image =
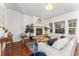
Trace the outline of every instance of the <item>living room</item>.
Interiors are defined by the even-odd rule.
[[[79,13],[79,4],[77,3],[3,3],[5,4],[1,4],[0,7],[0,13],[1,11],[0,16],[1,14],[0,19],[1,17],[0,21],[0,25],[4,27],[9,31],[11,32],[13,36],[12,37],[13,43],[16,43],[22,41],[21,43],[25,43],[25,39],[29,36],[33,36],[34,39],[39,42],[38,47],[38,49],[41,49],[38,51],[41,51],[45,53],[43,54],[47,54],[47,56],[74,56],[75,50],[76,50],[77,42],[79,42],[79,36],[78,38],[79,32],[79,21],[78,19],[79,15],[78,17]],[[50,50],[51,51],[47,51],[49,50],[45,47],[49,47],[48,46],[44,44],[47,43],[49,39],[57,39],[57,40],[62,38],[62,40],[68,39],[69,38],[68,37],[74,37],[72,39],[75,37],[75,40],[68,45],[72,47],[70,48],[69,49],[70,50],[65,50],[67,49],[64,50],[69,52],[67,53],[62,53],[57,50],[53,49],[50,47],[49,46]],[[33,32],[30,32],[30,28],[29,30],[27,29],[29,28],[25,27],[29,25],[31,28],[31,23],[33,27],[32,31],[33,29]],[[53,51],[52,50],[56,51],[58,52],[53,53],[49,53]],[[76,55],[79,55],[79,54],[78,50],[79,51],[77,48],[78,52],[77,50]],[[13,55],[19,55],[17,54],[21,55],[18,53],[18,54],[16,53]],[[64,42],[68,43],[69,41],[68,42],[64,41],[62,42],[66,43]],[[16,47],[17,48],[13,48],[17,51],[16,49],[18,48]],[[44,49],[46,49],[48,50],[44,51]],[[51,6],[52,5],[51,9],[49,6]],[[26,53],[26,55],[30,55],[28,54]],[[64,44],[62,43],[63,44],[59,46],[61,46]],[[61,43],[60,41],[59,45]],[[21,49],[23,47],[22,45]],[[39,48],[39,47],[41,47],[43,48]],[[66,38],[64,37],[67,37],[68,38]],[[40,42],[45,42],[43,43]],[[46,46],[44,47],[41,46]],[[56,47],[55,45],[54,47]],[[68,49],[68,47],[66,48]],[[19,46],[20,48],[20,45]]]

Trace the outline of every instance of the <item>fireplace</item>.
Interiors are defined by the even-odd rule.
[[[42,28],[36,28],[36,35],[42,35]]]
[[[42,35],[43,33],[43,24],[42,19],[37,19],[37,20],[34,24],[35,29],[34,27],[35,31],[35,35]]]

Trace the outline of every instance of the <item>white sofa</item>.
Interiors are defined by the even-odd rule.
[[[55,48],[52,46],[47,45],[47,43],[39,42],[38,45],[38,51],[41,51],[46,53],[48,57],[49,56],[73,56],[76,48],[77,43],[77,39],[76,38],[72,38],[72,40],[70,40],[70,41],[64,48],[60,50],[56,48]]]

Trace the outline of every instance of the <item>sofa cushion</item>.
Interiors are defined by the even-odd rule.
[[[68,44],[69,40],[66,38],[62,38],[64,39],[60,39],[55,42],[52,46],[58,49],[62,49],[63,48]]]

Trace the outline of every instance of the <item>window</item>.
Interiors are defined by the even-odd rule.
[[[75,34],[76,32],[76,24],[77,20],[75,19],[70,20],[68,21],[69,29],[69,34]]]
[[[64,34],[65,32],[65,21],[61,21],[59,22],[55,22],[55,33],[57,33]]]
[[[50,34],[51,33],[53,33],[53,23],[49,23]]]

